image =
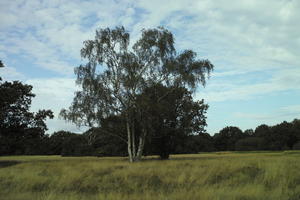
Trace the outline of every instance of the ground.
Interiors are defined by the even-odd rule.
[[[18,156],[0,157],[0,200],[7,200],[108,200],[191,200],[195,199],[222,200],[250,200],[254,199],[287,200],[300,200],[300,151],[284,151],[282,152],[236,152],[202,153],[190,155],[173,155],[170,160],[161,161],[153,157],[147,157],[143,161],[131,164],[124,158],[71,157],[49,156]]]

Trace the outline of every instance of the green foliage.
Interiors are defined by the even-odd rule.
[[[88,144],[88,142],[84,136],[85,135],[73,134],[72,134],[64,141],[62,150],[61,155],[64,156],[82,156],[91,155],[93,151],[92,147]]]
[[[201,133],[197,135],[192,135],[188,136],[181,144],[183,145],[178,145],[176,148],[174,153],[180,154],[183,153],[192,153],[207,152],[211,152],[216,150],[214,146],[214,144],[213,137],[211,136],[207,133]]]
[[[254,131],[251,129],[245,130],[244,133],[237,127],[227,127],[223,129],[218,133],[213,136],[213,138],[216,150],[223,151],[231,151],[236,150],[240,151],[259,150],[286,150],[290,149],[297,148],[297,144],[300,140],[300,123],[298,119],[294,119],[292,122],[287,122],[285,121],[279,124],[273,126],[269,126],[264,124],[258,126]]]
[[[293,149],[293,147],[299,140],[300,142],[300,124],[298,119],[296,119],[291,122],[287,122],[285,121],[281,123],[274,126],[261,125],[256,128],[255,131],[254,135],[255,137],[259,137],[263,139],[263,145],[262,145],[264,150],[278,150],[289,149]]]
[[[5,197],[6,200],[34,200],[45,199],[52,200],[56,199],[85,200],[101,199],[110,200],[122,199],[129,200],[153,200],[172,199],[176,200],[187,199],[191,200],[202,199],[212,199],[233,200],[249,199],[258,200],[262,199],[283,200],[299,199],[300,195],[300,158],[300,151],[287,151],[289,152],[229,153],[219,153],[180,155],[171,156],[169,161],[160,161],[150,157],[145,159],[141,162],[130,164],[123,158],[68,157],[48,156],[24,156],[0,157],[0,197]],[[11,161],[8,165],[7,160]]]
[[[146,150],[148,154],[157,155],[164,159],[168,158],[169,154],[176,152],[176,146],[182,145],[187,137],[193,134],[200,134],[204,132],[204,128],[206,125],[206,116],[205,116],[208,106],[203,100],[199,101],[193,101],[192,94],[186,88],[180,87],[171,87],[169,88],[159,84],[145,89],[143,93],[137,98],[141,103],[143,112],[146,112],[149,120],[147,126],[150,128],[148,140],[146,144]],[[164,98],[160,98],[165,95],[167,96]]]
[[[241,139],[236,142],[235,146],[235,150],[240,151],[249,151],[262,150],[264,149],[263,142],[263,138],[255,137],[248,137]]]
[[[196,53],[190,50],[185,51],[180,54],[176,54],[173,36],[168,30],[162,28],[143,30],[142,36],[133,46],[133,50],[131,53],[128,47],[129,43],[129,33],[122,27],[117,27],[114,29],[101,29],[96,32],[95,40],[89,40],[84,42],[84,46],[81,51],[81,57],[88,59],[88,64],[79,66],[75,70],[77,77],[77,84],[82,85],[82,91],[77,92],[73,103],[69,110],[62,110],[61,114],[65,118],[79,124],[83,123],[88,125],[99,124],[102,117],[125,111],[137,103],[135,98],[144,91],[145,88],[150,87],[156,84],[162,84],[166,86],[188,86],[193,89],[200,83],[205,84],[207,76],[213,70],[213,65],[207,60],[196,60]],[[97,68],[102,68],[101,72]]]
[[[63,147],[64,149],[64,144],[68,139],[70,137],[76,134],[66,131],[57,131],[59,132],[54,132],[49,138],[49,150],[48,154],[51,155],[62,155]]]
[[[167,98],[160,102],[162,104],[155,104],[155,95],[153,95],[150,89],[147,94],[141,100],[145,101],[153,99],[152,104],[145,104],[151,106],[148,112],[152,118],[148,123],[152,130],[147,138],[145,148],[144,155],[160,155],[161,158],[168,158],[169,154],[176,154],[218,151],[229,151],[233,150],[238,151],[277,150],[288,148],[288,143],[292,141],[293,147],[290,149],[299,149],[300,130],[299,121],[296,119],[289,123],[285,122],[271,127],[264,125],[258,126],[255,131],[248,129],[243,132],[236,127],[227,127],[214,136],[202,132],[201,126],[205,121],[190,120],[193,112],[189,105],[195,105],[197,102],[190,101],[187,94],[178,92],[170,94],[171,100]],[[83,143],[77,145],[77,148],[84,147],[82,155],[111,156],[127,156],[126,151],[126,128],[123,122],[125,120],[123,116],[111,116],[102,120],[100,128],[92,128],[83,134],[84,138]],[[63,132],[52,134],[48,142],[50,149],[47,154],[55,154],[61,155],[61,150],[63,147],[63,143],[67,138],[74,134]],[[184,122],[186,118],[189,118],[188,123],[195,122],[199,126],[196,130],[189,124],[186,126],[191,129],[185,128],[186,124]],[[140,131],[139,121],[136,119],[136,132]],[[60,147],[56,154],[53,150],[55,146]],[[174,108],[178,108],[176,112],[171,112]],[[173,97],[179,94],[185,94],[182,96]],[[176,101],[184,97],[185,100]],[[282,129],[282,125],[284,125],[286,129]],[[277,149],[273,147],[277,144]],[[184,107],[189,109],[182,109]],[[202,116],[198,114],[195,116]],[[197,133],[198,130],[198,134],[190,134]]]
[[[40,144],[44,143],[44,133],[47,129],[45,122],[46,117],[53,118],[53,114],[51,110],[40,110],[36,113],[32,112],[28,112],[31,104],[31,100],[35,95],[31,92],[32,86],[16,81],[12,82],[0,82],[0,155],[7,154],[43,154],[42,148]]]
[[[218,133],[214,135],[215,146],[217,150],[222,151],[227,150],[231,151],[235,150],[235,144],[238,140],[243,138],[247,136],[237,127],[225,127]]]
[[[122,127],[123,124],[119,122],[119,118],[115,116],[116,117],[111,117],[110,119],[106,119],[102,127],[103,128],[93,128],[84,133],[85,138],[86,137],[93,149],[93,154],[91,155],[100,156],[127,156],[126,150],[127,146],[126,141],[123,137],[124,137],[126,131]]]
[[[60,115],[65,119],[73,122],[79,125],[83,124],[92,127],[100,127],[102,119],[111,116],[115,116],[124,115],[127,134],[128,154],[131,161],[140,159],[143,150],[146,137],[150,131],[147,124],[151,118],[145,110],[145,102],[139,101],[139,97],[143,94],[146,89],[157,85],[161,85],[168,88],[184,88],[190,91],[194,91],[199,84],[205,85],[206,80],[210,73],[213,69],[213,65],[207,60],[196,60],[196,53],[190,50],[186,50],[181,53],[176,53],[174,46],[174,39],[172,33],[161,27],[153,29],[143,29],[141,38],[129,49],[129,33],[122,27],[117,27],[114,29],[100,29],[96,31],[96,35],[94,40],[88,40],[84,42],[84,46],[81,50],[81,57],[87,60],[86,64],[75,68],[75,73],[77,77],[76,83],[81,86],[81,90],[76,93],[72,105],[68,109],[62,109]],[[166,98],[168,95],[163,94],[159,99]],[[134,123],[138,117],[139,125]],[[141,128],[139,133],[134,131],[139,128]]]

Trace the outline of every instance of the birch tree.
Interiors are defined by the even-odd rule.
[[[191,50],[185,50],[180,53],[177,53],[174,46],[174,38],[172,33],[162,27],[142,30],[141,38],[131,46],[129,33],[122,27],[117,27],[113,29],[108,28],[96,30],[96,35],[94,39],[85,41],[81,53],[82,58],[88,62],[75,68],[75,73],[77,77],[76,83],[81,86],[81,90],[76,93],[72,105],[67,109],[62,109],[60,115],[65,119],[73,122],[80,126],[85,125],[92,127],[101,127],[101,120],[112,115],[120,115],[124,116],[124,124],[126,127],[127,135],[126,139],[129,159],[130,162],[139,161],[142,156],[146,137],[148,133],[147,120],[147,112],[144,112],[138,97],[142,93],[144,89],[156,84],[161,84],[167,87],[184,87],[193,92],[200,85],[204,85],[210,73],[213,69],[213,66],[209,60],[200,60],[196,58],[196,53]],[[137,126],[135,122],[138,118],[141,128],[139,134],[135,131]],[[160,96],[158,101],[163,99],[168,96],[171,91]]]

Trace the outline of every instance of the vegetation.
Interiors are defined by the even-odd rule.
[[[159,47],[166,45],[172,53],[173,47],[168,46],[173,42],[171,33],[163,29],[143,31],[143,38],[138,41],[135,54],[129,54],[124,46],[120,53],[115,55],[120,66],[115,64],[104,55],[92,55],[92,41],[87,42],[83,54],[89,61],[88,65],[77,67],[78,83],[82,85],[82,91],[78,92],[70,109],[62,111],[62,116],[78,124],[87,123],[91,128],[83,134],[77,134],[65,131],[59,131],[50,135],[44,134],[47,129],[45,119],[54,117],[51,110],[41,110],[36,113],[29,111],[33,95],[31,86],[18,81],[8,82],[0,82],[0,198],[7,200],[98,199],[126,199],[130,200],[139,199],[190,199],[229,199],[243,200],[250,199],[300,200],[300,151],[295,151],[300,149],[300,120],[296,119],[291,122],[283,122],[274,126],[260,125],[254,130],[250,129],[243,131],[237,127],[225,127],[213,136],[205,132],[207,104],[202,100],[194,102],[192,95],[197,83],[204,84],[208,73],[212,70],[212,65],[207,61],[196,61],[193,51],[186,51],[179,55],[171,53],[166,58],[164,50]],[[127,34],[123,28],[112,31],[105,29],[96,36],[102,39],[103,51],[109,51],[110,42],[114,41],[120,45],[128,45],[126,41],[119,40]],[[96,65],[106,63],[107,70],[97,75]],[[142,48],[149,42],[154,42],[150,52]],[[60,155],[65,156],[9,156],[7,155]],[[160,160],[152,155],[157,155],[162,159],[168,159],[171,154],[170,160]],[[143,58],[151,58],[147,66]],[[132,74],[137,71],[142,76],[136,77]],[[152,39],[162,37],[157,44]],[[169,83],[168,77],[171,73],[173,78]],[[114,77],[113,72],[122,71]],[[127,156],[131,162],[142,161],[135,163],[128,163]],[[159,56],[159,62],[152,54]],[[154,78],[163,78],[163,81],[158,81]],[[133,82],[136,78],[143,81]],[[144,70],[149,74],[144,77]],[[1,61],[0,67],[5,67]],[[217,151],[213,153],[198,153]]]
[[[206,124],[205,117],[205,113],[208,106],[202,101],[193,101],[190,92],[183,88],[176,88],[165,98],[158,104],[155,100],[162,94],[168,92],[169,88],[157,84],[155,87],[149,88],[142,94],[138,97],[140,101],[146,102],[148,109],[148,116],[152,117],[148,123],[152,129],[145,142],[145,147],[143,155],[159,155],[163,159],[168,158],[169,154],[196,153],[200,152],[223,151],[228,151],[285,150],[300,149],[300,120],[296,119],[291,122],[283,122],[274,126],[260,125],[254,131],[250,129],[243,131],[236,127],[226,127],[216,134],[212,136],[204,132],[204,128]],[[53,117],[51,110],[42,110],[36,113],[29,112],[31,100],[35,95],[31,92],[32,86],[16,81],[13,82],[0,82],[0,155],[52,155],[75,156],[127,156],[126,126],[123,115],[113,115],[101,119],[101,127],[93,128],[82,134],[77,134],[64,131],[58,131],[50,135],[44,134],[47,129],[44,119]],[[137,125],[134,132],[140,132],[142,127]],[[135,125],[140,123],[135,118]]]
[[[300,120],[296,119],[291,122],[283,122],[274,126],[260,125],[254,131],[250,129],[243,131],[236,127],[226,127],[216,134],[212,136],[204,132],[205,120],[205,112],[208,106],[202,101],[193,101],[191,97],[191,93],[183,88],[177,88],[163,100],[158,104],[151,100],[170,90],[166,87],[158,85],[148,89],[138,97],[149,106],[148,114],[152,120],[148,122],[153,131],[146,139],[143,155],[159,155],[163,159],[168,158],[169,154],[180,154],[217,151],[228,151],[285,150],[300,149]],[[91,129],[82,134],[77,134],[64,131],[59,131],[49,135],[45,134],[46,126],[45,121],[46,117],[53,117],[51,110],[42,110],[37,113],[29,112],[31,100],[35,95],[31,92],[32,86],[16,81],[13,82],[0,82],[0,155],[52,155],[75,156],[129,156],[126,152],[127,147],[126,132],[126,126],[123,116],[112,115],[101,119],[101,127]],[[141,126],[136,126],[135,132],[141,131]],[[137,118],[135,123],[139,124]]]
[[[117,199],[128,200],[138,200],[143,199],[147,200],[184,199],[206,199],[213,200],[217,199],[228,200],[260,199],[281,200],[296,200],[300,198],[300,151],[286,151],[282,152],[231,153],[227,152],[199,154],[195,155],[179,155],[171,156],[169,161],[160,161],[149,157],[140,162],[131,164],[124,158],[69,157],[47,156],[22,156],[0,157],[0,196],[7,200],[54,200],[58,199],[83,200],[113,200]]]
[[[53,118],[52,110],[41,110],[35,113],[29,111],[31,100],[35,95],[31,92],[32,86],[17,81],[9,82],[0,82],[0,155],[52,155],[75,156],[128,156],[131,162],[139,160],[142,155],[159,155],[161,159],[167,159],[170,154],[181,154],[216,151],[285,150],[300,149],[300,120],[296,119],[291,122],[283,122],[274,126],[260,125],[255,130],[249,129],[243,132],[239,127],[225,127],[213,136],[205,132],[207,104],[202,100],[195,102],[191,96],[199,83],[204,85],[208,75],[214,66],[207,60],[195,60],[196,54],[190,50],[179,54],[175,53],[173,35],[163,28],[143,30],[141,39],[134,44],[132,53],[128,50],[129,40],[129,35],[122,26],[113,30],[107,29],[101,29],[97,32],[95,40],[86,41],[81,55],[89,62],[76,68],[77,82],[83,89],[77,93],[69,110],[63,110],[61,115],[79,125],[83,123],[93,127],[81,135],[64,131],[58,131],[50,135],[44,134],[47,129],[45,122],[47,117]],[[104,67],[103,71],[98,70],[99,66]],[[5,67],[1,60],[0,67]]]
[[[87,64],[81,65],[74,70],[77,77],[77,84],[81,86],[82,90],[76,93],[75,97],[72,104],[68,110],[64,109],[61,111],[61,115],[64,119],[69,120],[79,125],[83,124],[92,127],[101,127],[102,119],[113,116],[121,117],[126,129],[126,139],[128,155],[130,162],[138,161],[142,157],[146,140],[152,133],[162,133],[160,143],[163,139],[169,142],[169,136],[170,129],[175,129],[177,125],[176,117],[181,113],[169,106],[168,113],[176,112],[172,119],[160,116],[153,113],[153,108],[166,103],[162,102],[176,91],[185,90],[185,93],[189,92],[189,98],[199,84],[204,85],[208,76],[214,67],[208,60],[196,60],[196,53],[191,50],[186,50],[181,53],[177,53],[174,46],[174,41],[173,34],[164,28],[160,28],[143,30],[141,38],[132,45],[132,51],[129,47],[129,33],[122,27],[117,27],[114,29],[107,28],[96,31],[96,35],[94,40],[85,41],[81,53],[82,58],[87,59]],[[181,106],[187,112],[194,109],[193,116],[189,116],[183,123],[188,123],[183,127],[191,133],[193,129],[200,130],[203,125],[206,125],[204,116],[207,106],[203,106],[203,101],[195,103],[192,105],[186,105],[182,98],[177,100],[174,95],[167,103],[178,100],[177,106]],[[168,158],[168,147],[160,151],[161,158]],[[192,124],[200,118],[201,123],[196,127]],[[151,95],[147,97],[147,91],[151,91]],[[149,123],[149,121],[156,121],[156,124]],[[158,129],[166,128],[165,130],[158,130]],[[168,128],[165,123],[169,123]],[[150,96],[155,97],[150,99]]]
[[[77,92],[70,107],[61,111],[60,116],[79,125],[90,126],[89,130],[81,134],[77,134],[61,130],[50,135],[44,134],[47,129],[45,119],[54,117],[51,110],[40,110],[36,112],[30,112],[31,101],[34,96],[31,86],[18,81],[4,82],[0,79],[0,199],[11,200],[98,199],[126,199],[130,200],[139,199],[190,199],[233,199],[240,200],[265,199],[296,200],[300,199],[300,150],[300,130],[300,120],[296,119],[291,122],[283,122],[274,126],[262,124],[254,130],[250,129],[243,131],[238,127],[228,126],[212,136],[205,131],[207,106],[203,99],[196,102],[192,96],[199,85],[204,86],[214,66],[207,60],[197,60],[195,51],[187,50],[180,53],[175,52],[173,34],[164,28],[143,30],[141,38],[131,47],[129,43],[129,33],[121,26],[112,30],[108,28],[98,30],[94,40],[85,41],[80,55],[88,62],[76,68],[77,84],[81,86],[81,91]],[[64,156],[17,156],[15,155],[59,155]],[[162,161],[152,155],[158,155],[160,159],[170,159]],[[127,156],[130,162],[141,161],[136,163],[127,163]],[[0,59],[0,68],[5,67]]]
[[[51,110],[39,110],[37,113],[31,112],[29,110],[31,104],[31,100],[35,95],[31,92],[32,86],[24,84],[18,81],[10,82],[0,82],[0,155],[23,154],[44,154],[42,148],[44,140],[44,132],[48,129],[45,123],[46,117],[53,118],[53,114]]]

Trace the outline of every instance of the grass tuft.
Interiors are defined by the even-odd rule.
[[[118,199],[125,200],[165,200],[169,199],[176,200],[186,199],[233,200],[252,200],[261,199],[284,200],[300,200],[300,151],[286,151],[284,152],[228,152],[206,153],[187,155],[173,155],[170,160],[164,161],[157,160],[153,157],[146,158],[141,162],[131,164],[124,158],[69,157],[49,156],[22,156],[0,157],[0,200],[54,200],[58,199],[71,200],[114,200]]]

